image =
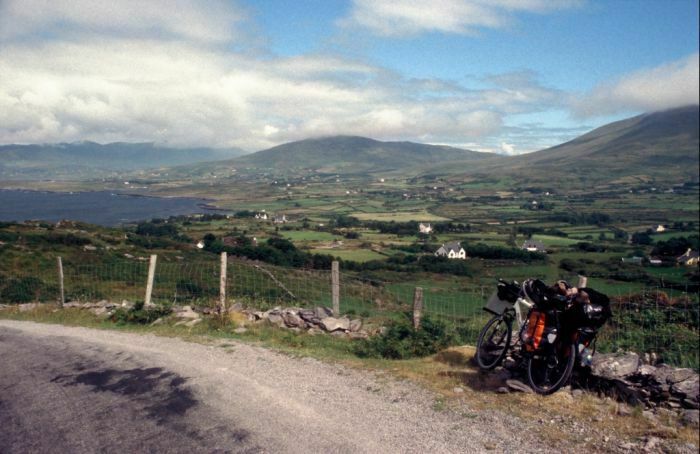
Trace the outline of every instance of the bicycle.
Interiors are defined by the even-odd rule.
[[[482,370],[490,370],[496,367],[502,362],[509,350],[517,344],[527,323],[527,314],[533,304],[525,290],[527,280],[522,286],[516,282],[508,283],[499,279],[496,292],[490,298],[484,308],[487,312],[494,314],[482,329],[477,340],[476,353],[476,362]],[[518,335],[513,344],[512,340],[513,321],[518,323]]]
[[[526,352],[526,368],[529,385],[536,393],[544,395],[552,394],[570,382],[576,364],[588,365],[595,350],[597,331],[611,316],[608,297],[592,289],[584,288],[579,290],[579,295],[585,295],[587,302],[581,302],[577,299],[571,300],[554,296],[538,295],[535,299],[535,306],[531,311],[542,313],[545,326],[538,341],[532,337],[523,340],[523,345]]]

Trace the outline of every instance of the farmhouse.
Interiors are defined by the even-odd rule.
[[[426,224],[420,223],[419,226],[419,233],[424,234],[429,234],[433,232],[433,229],[430,223]]]
[[[255,219],[266,220],[268,219],[268,215],[264,211],[262,212],[256,213],[255,218]]]
[[[286,217],[286,215],[283,215],[279,216],[275,216],[273,219],[273,223],[278,224],[282,224],[288,222],[288,220]]]
[[[530,252],[537,252],[546,253],[546,249],[543,243],[539,241],[531,239],[527,239],[523,244],[521,248],[521,249],[526,250]]]
[[[666,227],[665,226],[660,224],[655,228],[655,232],[660,233],[665,231],[666,229]]]
[[[684,254],[680,256],[676,259],[679,264],[687,266],[696,266],[699,262],[700,254],[697,250],[692,250],[689,248]]]
[[[435,253],[436,256],[446,257],[450,259],[466,259],[466,251],[461,246],[459,242],[450,242],[442,245]]]

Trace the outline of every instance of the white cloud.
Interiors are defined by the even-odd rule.
[[[113,141],[150,141],[181,145],[240,146],[253,150],[311,136],[338,134],[354,134],[378,138],[458,143],[482,139],[499,131],[507,113],[538,110],[553,97],[550,91],[527,80],[505,84],[484,90],[470,90],[447,81],[433,80],[407,80],[383,68],[335,56],[312,55],[290,58],[256,58],[196,44],[148,39],[110,38],[72,41],[3,44],[0,62],[0,143],[52,142],[80,140]]]
[[[501,142],[501,144],[500,148],[502,153],[508,155],[514,155],[515,153],[515,147],[513,144],[509,144],[505,142]]]
[[[513,14],[517,12],[544,13],[559,9],[571,8],[582,4],[579,0],[428,0],[421,1],[412,0],[354,0],[349,16],[340,21],[341,26],[364,28],[378,35],[398,37],[414,35],[425,32],[435,32],[459,34],[472,34],[482,28],[502,28],[511,23]]]
[[[624,76],[613,82],[607,82],[599,85],[579,99],[573,102],[573,109],[576,115],[582,117],[592,117],[632,111],[651,111],[660,110],[692,104],[698,104],[700,100],[699,87],[700,83],[699,58],[697,53],[682,59],[653,68],[641,70]]]
[[[37,32],[69,35],[78,32],[93,32],[98,31],[103,34],[109,33],[124,36],[144,36],[166,38],[179,38],[207,42],[226,42],[234,38],[236,32],[233,26],[245,16],[242,12],[224,0],[209,0],[205,2],[193,0],[27,0],[3,0],[0,4],[0,39],[6,39],[28,37]]]

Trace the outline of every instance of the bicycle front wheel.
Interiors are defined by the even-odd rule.
[[[495,368],[504,358],[509,348],[512,334],[512,321],[499,315],[489,320],[480,333],[477,343],[476,358],[479,367],[485,370],[489,370]]]
[[[568,383],[570,378],[575,364],[576,354],[576,347],[574,343],[567,343],[553,346],[544,351],[536,352],[527,359],[527,370],[528,380],[531,387],[536,393],[545,395],[552,394]]]

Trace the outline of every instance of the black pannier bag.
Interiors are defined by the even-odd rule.
[[[537,308],[543,311],[547,311],[556,310],[561,311],[565,309],[566,305],[566,298],[556,293],[552,288],[548,287],[545,283],[538,279],[525,281],[524,289],[527,295]]]
[[[516,282],[508,283],[500,281],[497,286],[497,294],[499,299],[512,303],[515,303],[519,295],[520,286]]]
[[[612,317],[609,298],[604,294],[589,288],[581,288],[578,292],[585,292],[590,297],[590,303],[586,303],[576,302],[564,312],[564,323],[572,328],[588,327],[598,329],[604,325],[606,321]]]

